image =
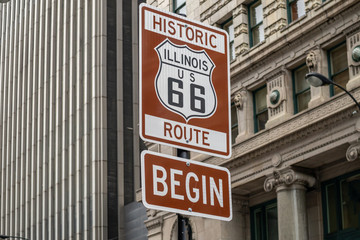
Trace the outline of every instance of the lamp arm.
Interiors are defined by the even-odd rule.
[[[333,81],[330,80],[331,84],[332,84],[338,87],[348,94],[356,104],[360,111],[360,105],[358,101],[354,98],[352,94],[345,89],[345,88],[338,84]]]

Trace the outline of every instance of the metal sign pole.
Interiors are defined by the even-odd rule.
[[[187,219],[182,216],[181,214],[177,214],[178,220],[178,240],[186,240],[188,239],[186,235],[191,235],[191,228],[186,229],[186,226],[188,223]],[[189,159],[190,159],[190,152],[186,150],[181,149],[177,149],[177,156],[182,158]],[[189,231],[190,233],[187,232]]]

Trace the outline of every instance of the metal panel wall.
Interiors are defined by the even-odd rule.
[[[0,5],[0,234],[15,235],[39,240],[56,239],[107,239],[107,175],[106,66],[106,1],[98,0],[86,1],[56,0],[14,1]]]

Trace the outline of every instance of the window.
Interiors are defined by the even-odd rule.
[[[278,225],[277,208],[277,204],[275,200],[269,202],[250,208],[251,216],[251,240],[278,240]]]
[[[347,83],[349,79],[349,74],[347,58],[347,52],[346,45],[347,44],[343,43],[329,50],[328,55],[329,69],[329,73],[330,79],[345,88]],[[330,92],[331,96],[335,95],[341,92],[342,90],[335,86],[334,85],[330,85]]]
[[[234,60],[235,58],[234,38],[234,27],[232,19],[231,19],[227,21],[222,25],[222,28],[228,33],[229,37],[229,50],[230,60]]]
[[[287,0],[288,18],[288,22],[290,23],[298,19],[302,16],[306,14],[305,9],[305,4],[304,0]]]
[[[293,70],[292,75],[294,89],[293,87],[294,95],[294,112],[297,113],[302,111],[308,108],[308,104],[310,100],[311,97],[310,92],[310,87],[309,83],[305,80],[305,76],[308,72],[307,66],[304,63],[303,65]]]
[[[259,43],[264,40],[264,36],[263,15],[263,10],[262,5],[260,0],[256,1],[249,6],[249,26],[250,34],[249,32],[250,40],[250,47],[257,45]]]
[[[266,85],[264,85],[264,86],[255,91],[254,91],[253,95],[254,109],[254,116],[255,124],[254,128],[255,132],[265,129],[265,125],[268,119],[268,114],[267,103],[266,99],[267,91]]]
[[[322,184],[323,211],[324,221],[324,239],[360,239],[360,171],[341,176],[326,182]]]
[[[182,14],[186,15],[186,0],[173,0],[173,12],[178,14]]]
[[[235,143],[236,138],[238,134],[238,126],[237,111],[236,107],[234,103],[232,103],[231,106],[231,125],[232,139],[232,143]]]

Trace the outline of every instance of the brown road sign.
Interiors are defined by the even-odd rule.
[[[140,5],[140,48],[139,53],[140,63],[139,67],[140,79],[140,135],[145,140],[226,158],[230,157],[231,153],[230,100],[230,93],[228,45],[228,34],[221,29],[206,25],[196,21],[192,21],[176,14],[162,11],[145,4]]]
[[[142,163],[142,199],[144,204],[147,208],[184,214],[194,216],[204,217],[228,221],[232,219],[231,185],[230,176],[228,169],[182,158],[174,157],[147,151],[143,151],[141,159]]]

